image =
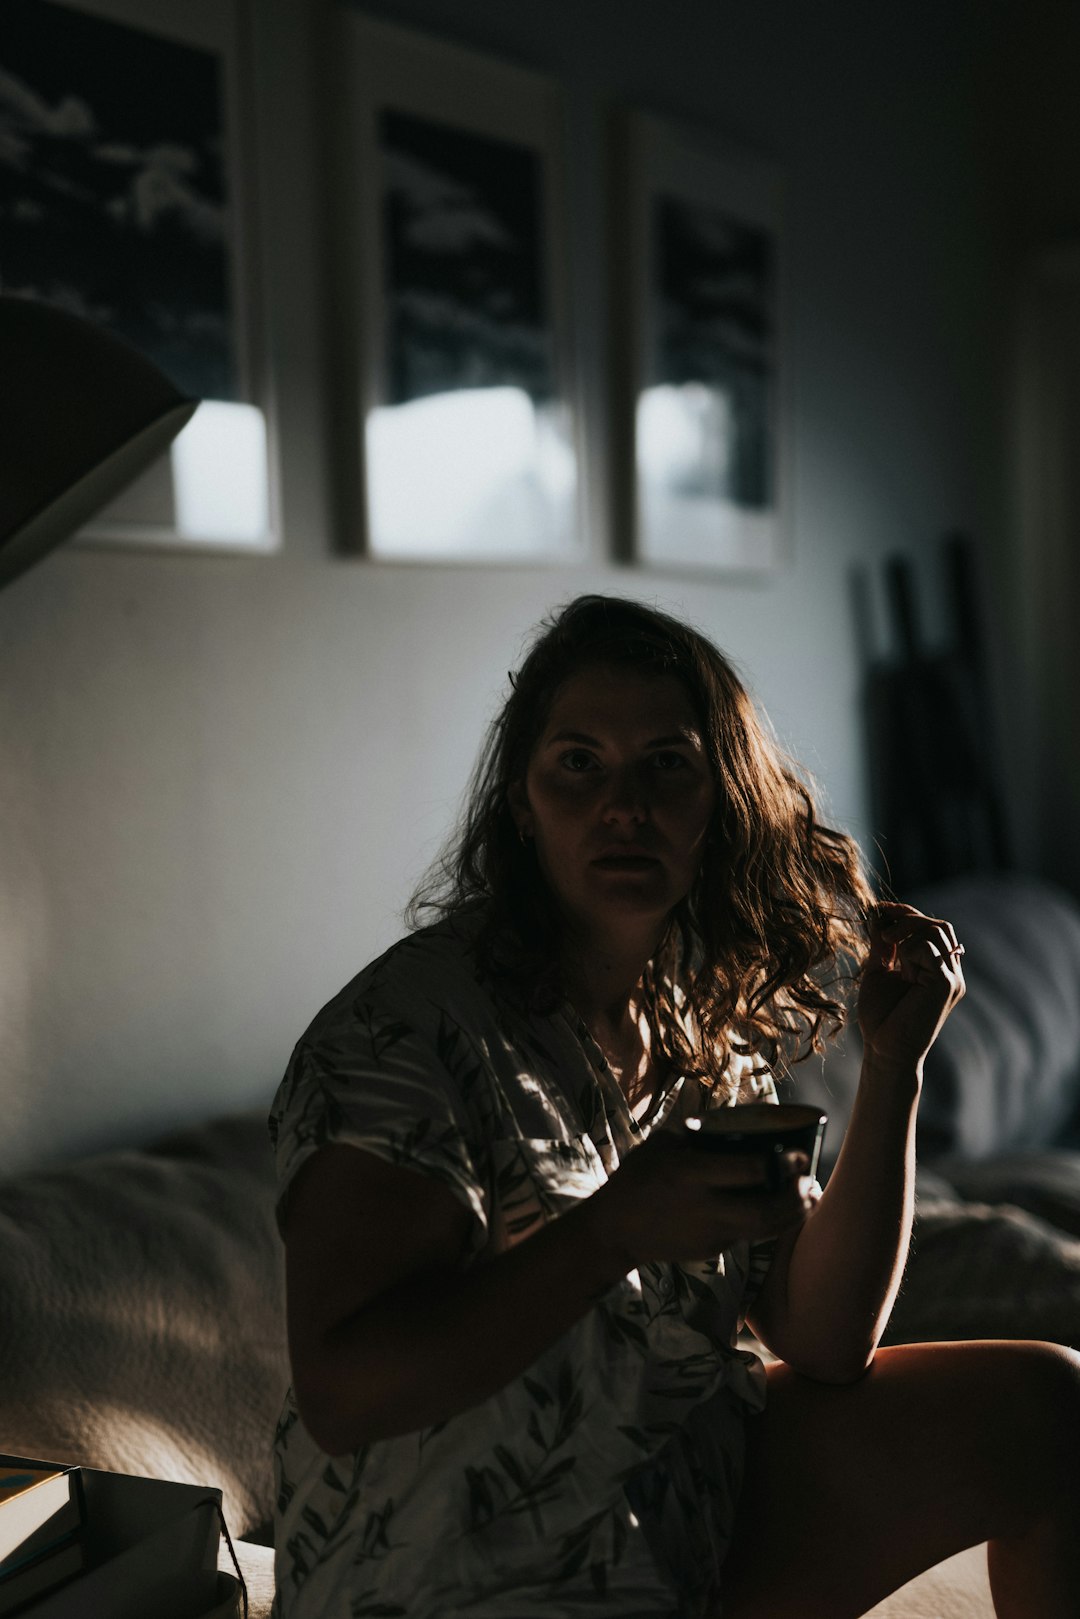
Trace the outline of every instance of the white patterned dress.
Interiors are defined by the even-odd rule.
[[[738,1329],[769,1262],[770,1244],[741,1244],[711,1262],[645,1264],[614,1286],[520,1376],[485,1401],[435,1426],[330,1457],[310,1440],[289,1390],[275,1437],[276,1486],[275,1557],[278,1619],[443,1619],[466,1613],[479,1619],[695,1619],[720,1612],[721,1572],[741,1480],[744,1416],[765,1403],[764,1371],[756,1356],[734,1346]],[[465,924],[444,923],[409,936],[368,967],[319,1013],[295,1049],[269,1117],[279,1176],[279,1220],[290,1183],[305,1159],[328,1142],[347,1143],[443,1181],[472,1214],[468,1264],[482,1264],[600,1187],[648,1131],[702,1111],[706,1103],[698,1082],[677,1080],[642,1125],[635,1122],[597,1047],[570,1008],[540,1018],[478,976]],[[776,1099],[771,1080],[745,1063],[738,1099]]]

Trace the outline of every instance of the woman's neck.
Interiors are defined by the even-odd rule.
[[[562,955],[562,976],[567,995],[590,1029],[596,1024],[616,1034],[625,1030],[633,1015],[632,1008],[640,996],[642,981],[651,953],[611,946],[603,941],[576,939],[567,942]]]
[[[642,979],[655,943],[630,951],[621,939],[614,949],[609,941],[576,939],[568,942],[563,954],[563,977],[566,994],[602,1053],[634,1114],[648,1108],[655,1086],[649,1046],[648,1028],[640,1011]]]

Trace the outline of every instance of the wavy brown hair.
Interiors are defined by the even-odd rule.
[[[653,1055],[663,1065],[725,1090],[731,1050],[749,1051],[776,1072],[822,1046],[845,1020],[840,990],[861,964],[866,948],[865,920],[874,900],[854,841],[818,822],[810,786],[765,728],[732,664],[707,638],[667,614],[628,599],[586,594],[542,622],[477,760],[456,830],[405,912],[410,925],[482,907],[477,949],[483,971],[512,983],[538,1011],[555,1006],[563,994],[559,973],[560,924],[554,901],[541,875],[533,843],[520,841],[507,798],[512,783],[522,780],[559,688],[581,669],[602,665],[673,675],[683,683],[696,709],[714,776],[716,801],[700,870],[690,894],[677,906],[646,970],[638,1005],[648,1024]]]

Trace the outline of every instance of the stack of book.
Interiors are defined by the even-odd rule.
[[[236,1583],[219,1576],[217,1567],[221,1516],[221,1489],[0,1454],[0,1619],[18,1613],[20,1619],[199,1619],[217,1612]]]
[[[32,1465],[0,1463],[0,1615],[8,1615],[79,1573],[84,1564],[83,1497],[79,1469],[62,1466]]]

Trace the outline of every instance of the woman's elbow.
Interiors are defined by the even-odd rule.
[[[329,1455],[342,1455],[355,1451],[376,1436],[368,1431],[367,1412],[350,1408],[353,1402],[346,1403],[339,1388],[315,1369],[293,1363],[293,1398],[300,1421],[310,1438],[321,1451]]]
[[[386,1356],[362,1356],[354,1349],[343,1356],[330,1345],[324,1351],[292,1356],[293,1396],[302,1424],[318,1448],[331,1456],[349,1454],[368,1444],[394,1438],[429,1427],[456,1413],[450,1399],[440,1399],[430,1380],[419,1382],[414,1368],[405,1361],[388,1362]]]

